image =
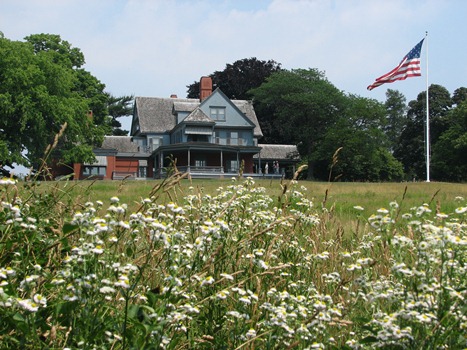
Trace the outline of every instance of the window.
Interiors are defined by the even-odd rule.
[[[204,159],[196,159],[195,162],[195,166],[198,167],[206,167],[206,160]]]
[[[139,166],[138,169],[138,177],[142,178],[146,178],[147,176],[147,166]]]
[[[228,163],[228,172],[237,172],[239,169],[239,162],[236,160],[230,160]]]
[[[86,176],[92,176],[90,175],[97,176],[105,176],[106,174],[106,167],[104,166],[84,166],[83,169],[83,175]]]
[[[226,120],[225,111],[225,107],[211,107],[210,110],[210,115],[211,119],[218,121],[224,121]]]

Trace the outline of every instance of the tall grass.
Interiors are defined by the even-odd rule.
[[[454,188],[447,184],[400,184],[394,185],[324,184],[290,181],[283,182],[247,179],[221,181],[189,181],[184,174],[177,173],[161,182],[96,182],[34,183],[21,186],[10,179],[0,180],[0,342],[5,349],[207,349],[237,349],[386,348],[390,349],[465,348],[467,323],[466,283],[467,242],[465,220],[467,208],[461,187]]]

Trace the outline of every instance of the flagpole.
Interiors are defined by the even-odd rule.
[[[426,182],[430,182],[430,130],[429,109],[429,96],[428,73],[428,39],[427,41],[428,32],[426,31],[425,41],[426,55]]]

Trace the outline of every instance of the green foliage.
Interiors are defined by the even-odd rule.
[[[463,182],[467,181],[467,102],[464,101],[449,113],[449,125],[446,131],[440,137],[438,141],[434,144],[433,149],[432,162],[433,176],[449,181]]]
[[[334,126],[344,112],[345,108],[345,96],[325,78],[324,73],[314,69],[305,70],[298,69],[290,71],[284,70],[272,74],[264,84],[251,91],[260,111],[265,108],[274,115],[274,135],[279,135],[278,139],[298,145],[300,154],[308,156],[308,177],[314,177],[316,154],[320,151],[320,147],[327,131]]]
[[[79,162],[92,159],[91,146],[100,145],[109,124],[107,120],[106,97],[103,92],[105,86],[81,67],[84,62],[84,57],[80,50],[72,47],[68,42],[62,41],[58,35],[40,34],[27,37],[25,42],[11,41],[5,38],[0,38],[0,108],[0,164],[5,165],[16,163],[37,168],[40,164],[40,159],[47,145],[52,141],[63,125],[68,125],[60,144],[60,160]],[[93,120],[89,119],[89,110],[93,111]]]
[[[118,118],[131,115],[133,111],[133,106],[132,104],[134,96],[125,96],[117,97],[107,94],[108,104],[108,110],[109,114],[112,119],[111,125],[112,127],[112,134],[116,136],[121,136],[129,134],[127,130],[122,130],[121,127],[122,126]]]
[[[214,86],[219,88],[231,99],[245,100],[250,98],[249,90],[259,86],[274,72],[280,71],[281,64],[272,60],[264,61],[253,58],[238,60],[231,64],[227,64],[223,71],[216,71],[209,76],[212,78]],[[199,85],[199,81],[187,86],[187,98],[199,98],[200,90]]]

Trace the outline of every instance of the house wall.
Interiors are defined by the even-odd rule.
[[[139,163],[138,159],[134,158],[126,158],[120,157],[116,159],[115,166],[115,171],[120,172],[137,172],[138,170]]]
[[[107,156],[107,163],[106,174],[105,179],[112,179],[112,175],[116,165],[116,157],[114,156]]]
[[[82,164],[80,163],[74,163],[73,166],[74,179],[77,180],[81,179]]]
[[[252,126],[247,117],[233,105],[230,103],[226,103],[225,97],[219,93],[214,92],[209,98],[209,100],[205,100],[205,103],[201,103],[200,108],[207,116],[210,116],[210,107],[226,107],[226,122],[216,122],[216,126],[218,124],[224,126]]]

